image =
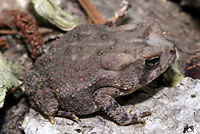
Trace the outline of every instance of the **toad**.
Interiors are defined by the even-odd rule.
[[[44,54],[36,60],[33,69],[28,72],[25,78],[25,85],[26,93],[30,101],[31,106],[50,119],[53,124],[54,116],[62,116],[76,118],[76,115],[85,115],[93,113],[100,110],[104,111],[107,115],[117,123],[121,125],[128,125],[134,123],[142,123],[143,121],[139,115],[127,113],[125,109],[114,99],[117,97],[129,94],[148,84],[166,70],[175,59],[176,55],[174,44],[163,37],[161,26],[155,22],[144,22],[140,24],[129,24],[116,27],[109,27],[102,25],[95,25],[95,24],[80,26],[69,32],[59,39],[49,44],[50,48],[48,53]]]

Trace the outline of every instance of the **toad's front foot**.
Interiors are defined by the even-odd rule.
[[[49,120],[52,125],[56,124],[55,123],[55,117],[53,116],[49,116]]]
[[[61,111],[59,111],[55,114],[58,116],[65,117],[70,119],[76,122],[80,122],[80,120],[76,115],[71,112]]]

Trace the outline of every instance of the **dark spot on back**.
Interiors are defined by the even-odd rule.
[[[104,34],[102,36],[101,34],[101,39],[104,40],[108,38],[108,35]]]
[[[104,51],[102,50],[98,50],[96,54],[99,56],[103,55],[104,53]]]

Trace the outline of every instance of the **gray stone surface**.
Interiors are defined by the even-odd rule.
[[[133,125],[125,126],[119,126],[102,115],[102,113],[98,113],[87,117],[81,118],[81,122],[77,123],[65,118],[55,118],[55,125],[51,125],[50,122],[32,109],[30,111],[26,116],[22,126],[26,134],[67,134],[65,133],[74,134],[82,133],[87,134],[93,134],[91,133],[104,134],[184,134],[182,133],[191,134],[199,134],[200,132],[200,82],[199,80],[194,80],[189,78],[185,78],[181,83],[171,89],[166,87],[162,88],[155,88],[149,86],[144,88],[139,92],[134,93],[128,96],[125,96],[117,101],[122,101],[125,105],[129,111],[134,110],[130,112],[139,112],[150,110],[149,111],[153,112],[151,116],[145,118],[146,120],[146,125],[137,124]]]

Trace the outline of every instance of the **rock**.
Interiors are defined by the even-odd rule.
[[[133,109],[134,112],[151,111],[152,115],[146,118],[146,123],[144,126],[140,124],[131,125],[127,126],[119,126],[112,121],[108,119],[101,113],[97,113],[84,118],[80,118],[81,122],[77,123],[68,119],[55,117],[55,124],[53,125],[46,119],[37,112],[32,109],[27,114],[23,123],[22,128],[26,134],[45,134],[49,133],[54,134],[67,133],[71,134],[86,133],[92,134],[90,133],[118,134],[160,134],[162,131],[162,134],[179,134],[186,133],[195,134],[200,131],[200,84],[200,80],[194,80],[190,78],[185,78],[182,82],[174,87],[170,88],[166,87],[162,88],[153,88],[152,85],[146,87],[141,90],[128,96],[121,97],[119,101],[123,101],[126,105],[127,109]]]
[[[3,134],[24,134],[22,128],[21,130],[21,126],[25,116],[25,113],[28,112],[29,108],[25,100],[25,98],[21,97],[22,98],[15,99],[10,96],[8,96],[10,102],[6,101],[5,105],[6,106],[2,108],[5,110],[1,110],[1,117],[3,117],[4,118],[0,120],[0,133]],[[16,105],[13,106],[8,108],[8,104],[11,103],[9,104],[13,103],[13,100]]]

